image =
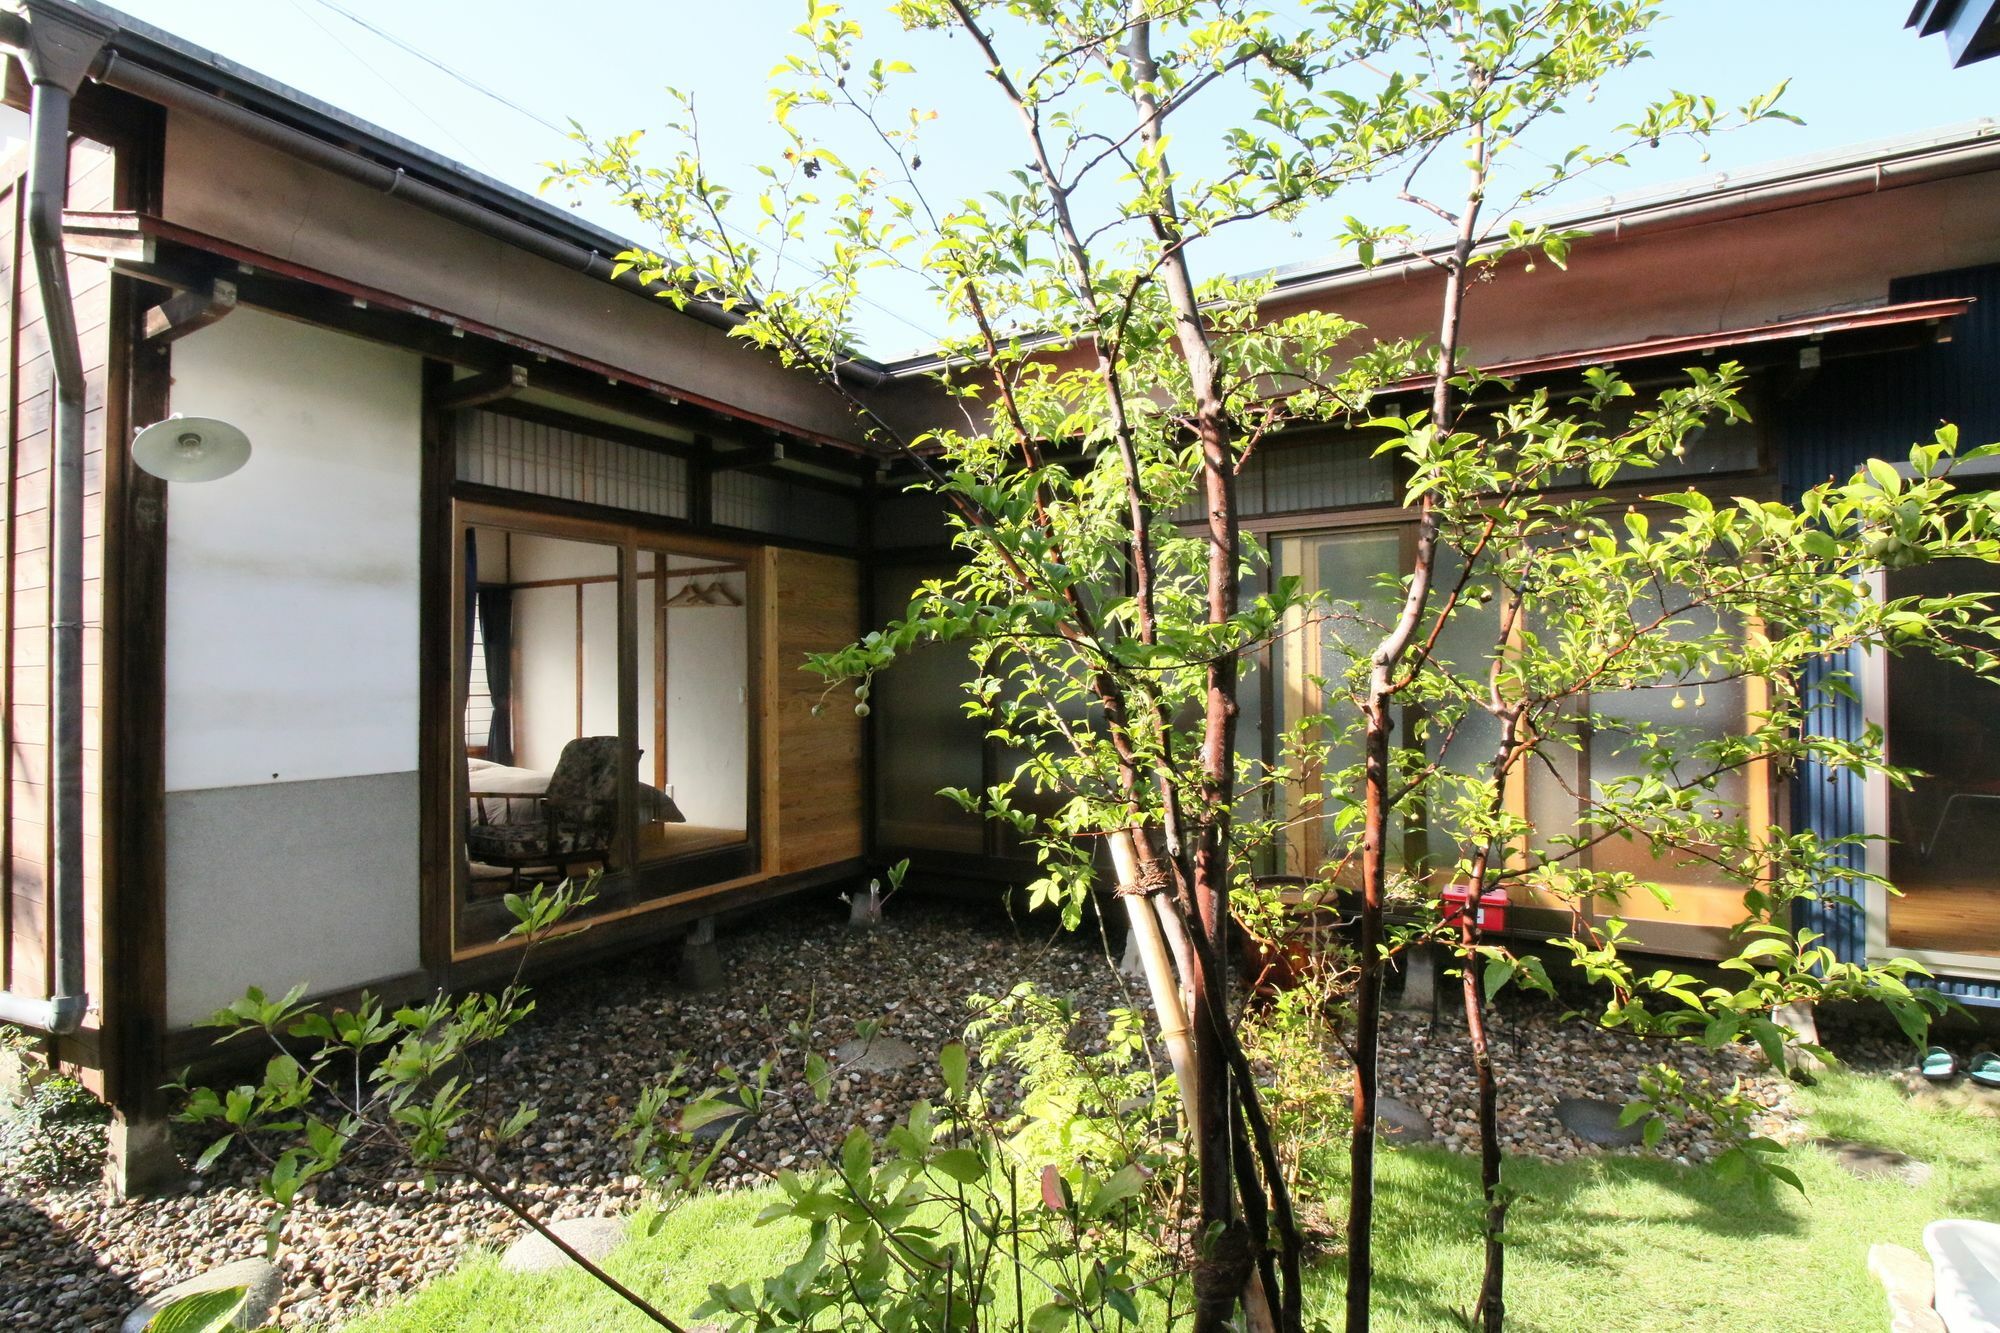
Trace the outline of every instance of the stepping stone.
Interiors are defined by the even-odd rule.
[[[1557,1099],[1554,1107],[1557,1120],[1573,1134],[1590,1144],[1607,1148],[1629,1148],[1642,1146],[1644,1141],[1643,1121],[1624,1127],[1619,1123],[1623,1108],[1619,1103],[1597,1098],[1566,1097]]]
[[[1378,1095],[1375,1108],[1377,1139],[1395,1145],[1432,1145],[1438,1142],[1436,1132],[1426,1116],[1416,1106],[1395,1097]]]
[[[1878,1242],[1868,1249],[1867,1268],[1884,1287],[1890,1312],[1890,1333],[1946,1333],[1945,1326],[1934,1307],[1936,1283],[1930,1261],[1902,1246]]]
[[[1892,1179],[1916,1188],[1926,1184],[1932,1175],[1931,1165],[1891,1149],[1837,1138],[1814,1138],[1811,1142],[1834,1157],[1835,1161],[1851,1175],[1864,1179]]]
[[[623,1240],[628,1226],[625,1218],[597,1217],[560,1220],[549,1225],[550,1230],[590,1261],[600,1264]],[[516,1273],[537,1274],[557,1271],[573,1261],[539,1232],[530,1230],[517,1238],[502,1255],[501,1264],[503,1270]]]
[[[272,1322],[282,1287],[281,1277],[276,1267],[262,1258],[250,1258],[225,1264],[169,1288],[132,1310],[120,1326],[120,1333],[141,1333],[162,1308],[187,1296],[239,1287],[246,1288],[247,1300],[232,1321],[231,1327],[242,1329],[259,1329]]]
[[[836,1062],[842,1067],[867,1073],[884,1074],[902,1072],[922,1063],[925,1057],[917,1048],[899,1039],[879,1035],[870,1040],[856,1038],[842,1044],[835,1050]]]
[[[1934,1083],[1915,1071],[1905,1070],[1894,1075],[1894,1080],[1912,1103],[1920,1106],[1957,1111],[1965,1114],[2000,1119],[2000,1089],[1987,1088],[1967,1080],[1944,1084]]]

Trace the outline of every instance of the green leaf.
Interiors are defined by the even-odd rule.
[[[152,1317],[145,1326],[146,1333],[217,1333],[228,1328],[248,1298],[248,1287],[235,1287],[216,1291],[196,1293],[171,1302]]]
[[[738,1102],[720,1098],[707,1098],[690,1103],[683,1111],[678,1125],[683,1133],[691,1133],[717,1121],[744,1114],[744,1107]]]
[[[873,1145],[865,1129],[856,1125],[845,1138],[841,1150],[841,1165],[843,1173],[850,1181],[857,1182],[866,1178],[873,1162]]]
[[[1788,939],[1766,937],[1752,941],[1741,950],[1738,956],[1741,960],[1750,961],[1762,958],[1791,956],[1794,951],[1792,942]]]
[[[198,1172],[205,1171],[229,1147],[235,1136],[233,1132],[222,1136],[206,1148],[197,1159],[194,1169]]]
[[[963,1184],[975,1184],[984,1179],[987,1173],[985,1161],[977,1151],[967,1148],[945,1150],[935,1155],[931,1160],[932,1166]]]
[[[1767,1019],[1755,1018],[1746,1024],[1752,1037],[1757,1041],[1773,1070],[1783,1071],[1787,1066],[1785,1051],[1786,1034],[1777,1024]]]
[[[1039,1307],[1028,1316],[1027,1326],[1031,1333],[1062,1333],[1073,1326],[1073,1313],[1070,1307],[1062,1302],[1052,1301]]]
[[[952,1099],[956,1100],[964,1096],[969,1068],[969,1054],[963,1043],[954,1041],[944,1046],[940,1053],[940,1062],[946,1088]]]
[[[1513,976],[1513,969],[1506,959],[1497,957],[1488,959],[1484,970],[1483,983],[1485,998],[1490,1002]]]
[[[1144,1169],[1133,1162],[1116,1172],[1099,1187],[1091,1199],[1090,1208],[1093,1215],[1101,1216],[1119,1203],[1139,1195],[1145,1190],[1148,1178]]]

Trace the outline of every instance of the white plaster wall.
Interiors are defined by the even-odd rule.
[[[173,411],[224,418],[248,432],[254,453],[242,471],[216,482],[173,488],[167,539],[166,756],[168,1007],[171,1022],[186,1025],[252,984],[280,989],[303,980],[319,993],[406,973],[419,966],[418,730],[420,363],[416,356],[245,309],[173,346]]]
[[[522,767],[552,771],[563,745],[576,735],[576,638],[575,589],[571,587],[517,589],[513,599],[517,670],[514,682],[517,707],[515,763]]]
[[[583,731],[578,730],[577,586],[516,589],[514,596],[514,636],[519,668],[514,685],[520,714],[516,719],[516,764],[552,771],[566,742],[581,735],[617,733],[616,583],[584,584]],[[515,532],[510,538],[510,578],[517,582],[616,576],[620,564],[617,547]]]
[[[582,584],[581,604],[583,693],[582,736],[619,735],[618,672],[619,668],[618,619],[619,590],[616,583]]]
[[[169,504],[166,788],[171,791],[415,770],[418,741],[420,363],[418,357],[250,310],[243,310],[173,346],[173,411],[225,419],[248,432],[254,453],[242,471],[214,483],[175,486]]]
[[[727,828],[746,828],[748,740],[747,709],[748,662],[745,608],[669,608],[667,615],[669,779],[678,805],[690,823]],[[722,582],[741,600],[746,595],[743,575],[701,576],[701,583]]]

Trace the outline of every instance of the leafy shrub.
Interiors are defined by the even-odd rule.
[[[918,1103],[877,1140],[858,1124],[837,1142],[820,1136],[808,1108],[826,1099],[838,1071],[813,1049],[810,1021],[796,1024],[756,1071],[694,1094],[681,1067],[641,1098],[625,1131],[633,1140],[635,1166],[671,1200],[698,1186],[728,1146],[747,1106],[761,1119],[784,1123],[827,1164],[824,1170],[766,1172],[786,1197],[759,1220],[803,1219],[809,1227],[805,1251],[769,1274],[714,1287],[694,1317],[719,1317],[744,1330],[870,1327],[890,1333],[1001,1327],[1044,1332],[1131,1327],[1184,1299],[1186,1153],[1174,1138],[1172,1092],[1154,1076],[1138,1015],[1115,1012],[1101,1035],[1073,1005],[1023,986],[1002,1001],[977,1001],[984,1013],[971,1027],[985,1067],[977,1071],[968,1045],[952,1042],[939,1053],[940,1097]]]
[[[45,1185],[79,1184],[95,1178],[104,1160],[110,1111],[77,1080],[40,1066],[32,1069],[26,1093],[17,1100],[0,1101],[0,1170]],[[0,1046],[33,1063],[31,1040],[9,1028],[0,1037]]]

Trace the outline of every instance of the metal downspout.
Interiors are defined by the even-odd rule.
[[[55,379],[55,437],[51,499],[52,677],[50,759],[54,985],[46,999],[0,991],[0,1019],[59,1035],[77,1031],[86,1013],[83,668],[85,374],[62,241],[62,218],[69,178],[69,125],[72,97],[113,30],[82,15],[30,3],[23,56],[32,83],[27,218]]]

